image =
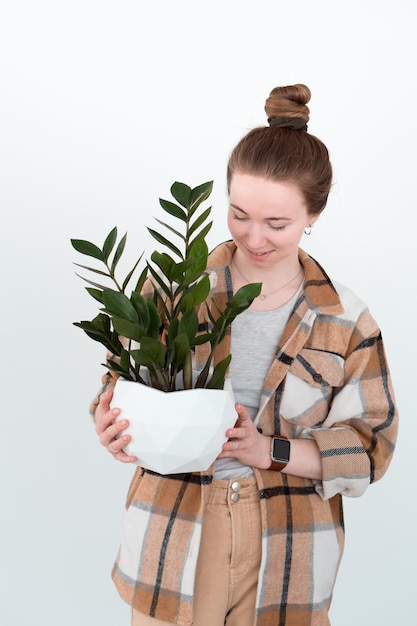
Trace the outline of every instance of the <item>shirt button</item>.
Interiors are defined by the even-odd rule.
[[[231,500],[234,504],[235,503],[239,501],[239,495],[236,491],[231,494]]]
[[[232,483],[231,487],[234,492],[238,492],[241,488],[241,484],[237,481],[236,481]]]

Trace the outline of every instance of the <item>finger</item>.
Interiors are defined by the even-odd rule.
[[[100,397],[99,404],[104,411],[108,411],[110,408],[110,403],[113,396],[113,390],[107,390],[107,391],[103,393]]]
[[[244,406],[240,404],[236,404],[236,406],[235,407],[239,417],[239,421],[243,422],[250,421],[251,421],[250,415],[248,411]]]
[[[238,440],[233,439],[223,443],[222,447],[222,451],[220,455],[218,456],[223,457],[230,456],[234,456],[236,452],[241,446],[241,442]]]
[[[120,413],[120,408],[114,408],[110,410],[96,416],[95,429],[97,434],[101,435],[111,424],[116,423],[115,421]]]
[[[230,439],[242,439],[248,436],[249,434],[247,428],[239,427],[230,429],[229,428],[226,432],[226,436]]]
[[[100,434],[99,439],[101,444],[108,448],[111,442],[117,439],[121,441],[123,438],[125,446],[126,441],[130,440],[130,436],[126,435],[121,436],[122,431],[128,427],[129,423],[127,420],[120,420],[122,421],[113,423]],[[118,448],[123,447],[122,445]]]
[[[136,456],[128,455],[123,451],[125,450],[120,450],[119,452],[112,454],[114,459],[124,463],[133,463],[137,461],[137,457]]]
[[[118,454],[119,452],[123,451],[124,446],[126,446],[130,440],[130,436],[126,435],[115,438],[111,438],[108,443],[106,447],[109,452],[114,455],[114,454]]]

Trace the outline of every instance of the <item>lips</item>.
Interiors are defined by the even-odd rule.
[[[268,257],[272,252],[273,251],[261,252],[256,252],[249,250],[247,250],[248,255],[253,258],[260,259],[262,259]]]

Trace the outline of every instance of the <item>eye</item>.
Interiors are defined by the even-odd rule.
[[[287,225],[279,226],[274,226],[271,224],[268,225],[272,230],[277,231],[281,231],[285,230],[285,229]]]
[[[245,217],[240,216],[235,213],[232,214],[233,219],[240,221],[244,221],[248,219]]]

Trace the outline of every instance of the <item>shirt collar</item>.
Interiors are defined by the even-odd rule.
[[[338,294],[332,282],[325,271],[317,261],[303,250],[299,247],[299,259],[305,274],[304,297],[309,308],[319,313],[326,315],[335,315],[343,313],[344,310]],[[208,269],[210,269],[220,272],[224,271],[226,266],[230,265],[231,260],[236,248],[236,244],[231,240],[223,243],[216,247],[211,253],[209,257]]]

